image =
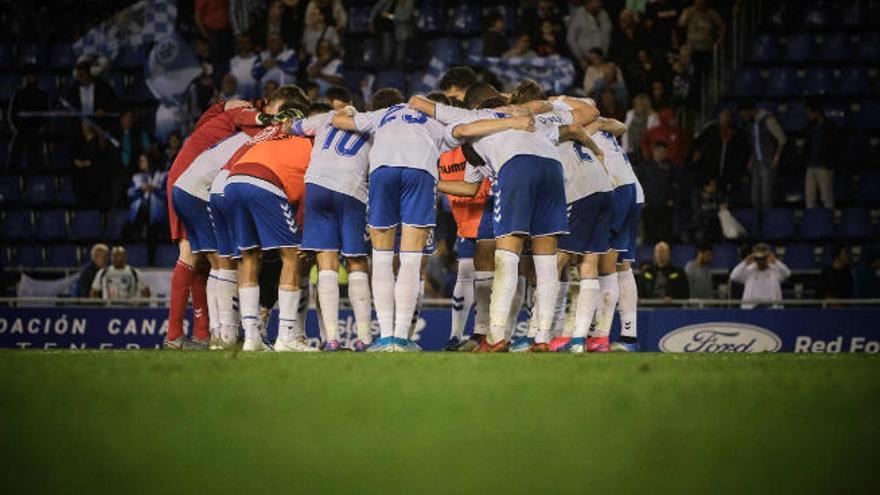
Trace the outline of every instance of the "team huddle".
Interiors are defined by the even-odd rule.
[[[447,194],[457,227],[458,272],[452,302],[452,326],[445,350],[485,352],[604,352],[614,349],[634,351],[637,345],[636,313],[637,291],[632,269],[639,210],[644,199],[633,169],[618,142],[626,127],[617,120],[602,118],[591,99],[560,96],[546,99],[539,84],[526,79],[507,95],[478,80],[470,68],[454,67],[440,81],[440,91],[406,100],[397,89],[387,88],[374,92],[370,111],[357,113],[346,90],[331,87],[326,96],[329,103],[312,103],[297,86],[282,86],[264,102],[225,101],[215,104],[202,115],[168,173],[168,192],[172,237],[180,243],[180,258],[173,272],[167,348],[232,348],[306,352],[342,350],[339,325],[339,263],[348,269],[348,294],[358,335],[353,350],[387,352],[421,350],[412,337],[424,288],[423,277],[426,255],[432,254],[438,192]],[[281,266],[277,281],[278,333],[274,343],[267,340],[267,292],[277,289],[260,283],[261,264],[277,255]],[[317,311],[322,340],[319,349],[308,344],[304,328],[309,270],[317,264]],[[184,312],[191,293],[194,310],[193,338],[183,335]],[[531,315],[527,332],[516,331],[517,317],[525,304]],[[620,314],[620,339],[612,344],[609,337],[616,309]],[[570,276],[581,279],[576,295],[568,302]],[[475,311],[473,332],[466,338],[465,329],[472,307]],[[372,309],[378,321],[379,337],[371,335]]]

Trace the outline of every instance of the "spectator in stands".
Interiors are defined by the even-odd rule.
[[[414,0],[380,0],[373,8],[370,15],[371,23],[371,31],[379,36],[381,51],[381,62],[383,67],[403,67],[406,58],[408,42],[415,35],[415,27],[414,18],[415,4]]]
[[[659,125],[658,117],[651,104],[650,100],[646,94],[640,93],[635,96],[633,100],[633,108],[627,111],[625,121],[627,129],[623,137],[623,148],[630,156],[640,160],[642,156],[640,144],[647,130]]]
[[[636,60],[625,61],[626,79],[629,89],[635,93],[650,93],[652,89],[652,82],[656,80],[663,80],[664,77],[662,65],[656,62],[652,56],[650,51],[646,49],[642,49],[637,52]]]
[[[321,40],[325,39],[331,42],[335,46],[339,46],[341,42],[337,30],[330,24],[326,20],[325,15],[322,10],[317,10],[312,16],[314,21],[307,24],[303,34],[302,43],[302,53],[309,58],[316,56],[318,43]]]
[[[695,104],[694,97],[697,93],[693,90],[697,81],[694,67],[691,61],[691,56],[687,47],[682,47],[678,55],[673,57],[671,61],[671,78],[672,100],[674,105],[678,108]]]
[[[691,52],[694,63],[697,67],[700,74],[707,68],[711,59],[711,50],[723,40],[726,25],[717,11],[709,7],[707,0],[694,0],[693,5],[684,10],[678,20],[678,25],[686,30],[686,43]]]
[[[343,65],[341,60],[337,55],[335,46],[327,40],[323,40],[319,42],[317,58],[309,65],[307,72],[310,80],[319,85],[319,93],[323,96],[330,87],[344,85],[345,81],[343,75]]]
[[[746,165],[748,158],[748,145],[743,133],[734,126],[732,112],[728,108],[720,111],[717,120],[708,123],[697,135],[692,156],[692,160],[698,173],[710,175],[719,179],[719,188],[723,194],[731,196],[735,199],[742,194],[742,179],[746,174]]]
[[[548,56],[561,55],[566,51],[565,42],[562,26],[554,20],[546,20],[542,21],[539,34],[533,40],[533,45],[538,56],[543,57]]]
[[[258,95],[258,83],[252,74],[252,70],[259,57],[254,49],[252,39],[250,35],[245,34],[238,37],[237,44],[238,49],[236,55],[230,59],[230,74],[234,76],[237,82],[238,88],[238,92],[244,99],[255,99]]]
[[[628,9],[622,9],[618,17],[618,28],[612,32],[611,45],[611,50],[609,53],[609,58],[616,61],[621,64],[625,64],[636,60],[638,56],[638,52],[647,48],[646,36],[642,25],[636,22],[634,12]]]
[[[751,177],[751,192],[752,206],[760,210],[771,208],[773,203],[773,189],[775,178],[783,148],[787,139],[785,133],[775,117],[764,109],[757,109],[754,102],[747,101],[740,108],[740,115],[746,127],[746,134],[751,152],[747,167]]]
[[[194,53],[200,65],[201,71],[190,83],[185,92],[183,110],[184,129],[191,129],[201,114],[211,103],[216,93],[216,87],[213,77],[215,67],[211,60],[210,44],[207,39],[200,38],[195,41]]]
[[[642,22],[642,19],[646,11],[647,5],[649,2],[649,0],[626,0],[625,4],[625,8],[633,12],[635,20],[638,22]]]
[[[269,5],[266,21],[266,34],[279,34],[283,37],[284,42],[287,46],[298,47],[302,39],[305,25],[306,11],[307,6],[305,1],[297,0],[273,0]]]
[[[621,121],[625,120],[627,107],[617,99],[611,89],[606,89],[597,96],[597,105],[602,115],[611,118]]]
[[[344,31],[347,25],[348,17],[343,4],[342,0],[310,0],[306,9],[306,27],[313,27],[321,23],[318,17],[318,13],[322,14],[323,20],[328,25],[334,28],[337,33]]]
[[[36,66],[30,65],[25,68],[23,83],[21,87],[16,88],[9,102],[9,123],[14,135],[10,144],[8,167],[14,169],[42,169],[45,165],[45,156],[43,152],[43,141],[39,136],[49,122],[47,118],[34,116],[24,117],[18,112],[46,112],[49,108],[49,94],[38,86],[38,74]]]
[[[756,307],[766,307],[773,302],[782,300],[782,293],[781,284],[789,277],[791,272],[782,261],[778,260],[767,244],[760,243],[755,246],[753,251],[732,270],[730,280],[744,284],[743,301],[767,301],[770,303],[744,303],[740,306],[744,309],[752,309]]]
[[[71,151],[71,156],[74,167],[72,178],[74,190],[78,206],[90,208],[99,207],[105,209],[110,208],[112,199],[109,189],[110,183],[109,178],[110,174],[109,151],[105,138],[88,120],[81,120],[80,132],[74,141]]]
[[[263,0],[229,0],[229,19],[233,34],[237,37],[248,35],[255,26],[257,26],[264,13],[265,6]],[[297,3],[296,0],[292,3]]]
[[[305,80],[300,85],[301,89],[305,92],[308,97],[310,101],[317,101],[320,96],[320,86],[316,82],[309,80]]]
[[[711,299],[715,297],[711,271],[709,266],[713,258],[712,244],[702,243],[698,245],[696,254],[694,258],[686,263],[684,270],[687,276],[689,289],[689,296],[693,299]]]
[[[124,169],[129,175],[137,169],[137,165],[136,160],[142,151],[151,148],[151,141],[148,133],[136,124],[135,116],[133,110],[127,109],[120,114],[119,121],[119,130],[117,138],[120,144],[119,152],[122,165]]]
[[[601,48],[604,53],[608,53],[611,39],[612,24],[608,13],[602,6],[602,0],[583,0],[580,6],[572,8],[567,35],[567,40],[571,53],[576,60],[586,59],[591,48]]]
[[[64,99],[84,115],[94,115],[100,117],[115,110],[117,101],[114,91],[104,80],[94,78],[91,71],[92,63],[88,58],[76,64],[75,70],[75,80],[65,94]]]
[[[162,167],[164,171],[169,170],[182,145],[182,139],[179,132],[173,132],[168,135],[166,146],[163,151],[164,166]]]
[[[641,297],[668,300],[689,298],[689,288],[687,275],[682,268],[673,266],[671,262],[671,252],[669,244],[665,242],[658,242],[654,247],[653,262],[643,267],[638,279],[639,287],[638,293]]]
[[[514,58],[532,58],[537,57],[537,53],[531,48],[531,37],[527,34],[520,34],[517,39],[513,47],[507,51],[501,57],[507,59]]]
[[[286,47],[280,34],[268,34],[266,42],[266,49],[260,52],[258,58],[254,63],[251,74],[253,78],[263,84],[270,80],[276,81],[280,85],[295,83],[299,62],[295,49]]]
[[[604,56],[604,53],[601,48],[596,47],[589,50],[587,57],[581,59],[581,64],[584,71],[583,89],[586,95],[591,94],[595,85],[596,81],[603,77],[603,68],[607,62]]]
[[[623,107],[627,106],[629,102],[629,94],[622,78],[622,74],[617,65],[611,62],[607,62],[600,68],[601,76],[595,81],[591,91],[588,92],[589,95],[602,95],[606,90],[612,93],[617,104]]]
[[[488,57],[501,57],[508,49],[508,43],[504,18],[499,12],[491,12],[485,17],[486,30],[483,36],[483,48],[482,55]]]
[[[645,13],[645,24],[649,33],[649,44],[655,52],[654,55],[658,55],[671,46],[677,46],[678,42],[676,32],[676,27],[682,9],[680,0],[655,0],[647,5]]]
[[[72,297],[87,298],[91,296],[91,287],[97,273],[102,269],[106,267],[109,261],[110,251],[107,245],[102,243],[92,245],[90,252],[90,259],[89,263],[82,267],[79,273],[76,284],[74,285]]]
[[[165,223],[167,216],[165,189],[166,172],[158,168],[155,162],[147,152],[139,154],[139,172],[132,176],[131,184],[127,191],[127,195],[131,202],[129,207],[127,239],[153,239],[155,235],[154,228]]]
[[[658,113],[666,109],[673,109],[674,107],[672,98],[667,91],[665,83],[661,80],[657,79],[652,81],[650,87],[650,94],[653,107]]]
[[[666,144],[668,152],[667,156],[670,161],[677,166],[682,166],[686,158],[688,143],[687,135],[683,129],[677,124],[674,112],[668,108],[658,111],[659,125],[647,130],[642,140],[641,144],[643,156],[651,156],[652,150],[656,142],[661,141]]]
[[[210,61],[214,70],[212,74],[215,84],[219,82],[219,76],[229,71],[228,62],[234,51],[234,41],[229,18],[229,0],[195,0],[195,12],[194,19],[199,34],[209,42],[210,50]]]
[[[721,240],[721,227],[719,217],[719,211],[727,206],[723,195],[719,193],[717,179],[713,176],[704,176],[701,182],[701,188],[691,195],[691,208],[690,237],[699,242],[713,242]]]
[[[853,273],[850,263],[850,252],[848,247],[843,245],[837,245],[833,247],[833,258],[830,265],[823,269],[817,284],[817,289],[816,293],[818,298],[835,299],[847,299],[853,297],[854,281]]]
[[[834,173],[833,169],[836,158],[834,154],[837,135],[837,128],[833,121],[826,119],[822,105],[816,101],[808,101],[806,107],[809,125],[806,131],[806,151],[805,202],[807,208],[815,208],[817,204],[817,190],[821,199],[823,207],[834,209],[833,183]]]
[[[91,297],[113,301],[124,300],[139,297],[150,297],[149,287],[141,283],[140,271],[128,265],[126,250],[121,246],[114,246],[111,252],[112,265],[99,269],[91,286]]]
[[[656,242],[662,239],[667,239],[672,235],[675,203],[677,195],[677,171],[667,156],[668,149],[666,143],[662,141],[655,141],[652,146],[652,159],[643,161],[635,166],[640,181],[644,189],[645,202],[642,211],[644,222],[646,242]]]
[[[214,99],[218,101],[225,100],[242,99],[243,97],[238,90],[238,82],[236,78],[233,74],[229,73],[223,76],[217,96]]]
[[[538,0],[537,3],[529,2],[520,2],[523,4],[519,20],[519,31],[530,34],[534,39],[538,39],[542,30],[542,26],[545,21],[549,21],[556,25],[561,31],[562,26],[557,22],[562,16],[557,2],[553,0]]]
[[[868,248],[862,255],[861,263],[854,270],[854,276],[853,297],[858,298],[880,298],[880,252],[875,248]]]
[[[263,84],[262,95],[262,99],[269,99],[272,94],[280,87],[279,83],[273,79],[270,79]],[[301,86],[304,91],[307,89],[303,86]]]

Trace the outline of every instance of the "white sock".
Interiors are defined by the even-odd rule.
[[[335,270],[321,270],[318,274],[318,285],[317,289],[320,306],[320,315],[323,323],[327,341],[339,340],[339,328],[338,324],[339,312],[339,293],[338,272]]]
[[[518,321],[518,317],[523,305],[527,283],[525,277],[521,276],[517,279],[517,284],[510,310],[510,313],[508,321],[509,335],[516,335],[516,328]]]
[[[461,339],[472,307],[474,302],[474,266],[472,258],[458,259],[458,269],[456,281],[452,297],[451,332],[450,338],[457,338]]]
[[[489,271],[475,271],[474,276],[474,300],[475,316],[474,329],[473,333],[476,335],[487,335],[489,331],[490,320],[489,311],[494,274],[494,272]]]
[[[245,340],[260,339],[260,312],[259,299],[260,289],[258,285],[253,287],[240,287],[239,292],[242,322],[244,328]]]
[[[218,314],[221,339],[225,342],[230,343],[237,340],[239,323],[239,317],[238,310],[239,302],[238,297],[237,274],[237,270],[230,270],[222,269],[218,271],[218,276],[216,281]]]
[[[349,273],[348,296],[354,315],[357,332],[357,338],[365,344],[370,344],[372,341],[371,326],[372,321],[371,314],[371,298],[368,273],[355,271]]]
[[[596,312],[596,325],[593,337],[608,337],[612,325],[615,308],[619,297],[619,286],[617,272],[609,275],[604,275],[599,277],[600,293],[600,300]]]
[[[416,306],[411,319],[409,328],[408,333],[408,338],[413,340],[419,319],[425,291],[425,280],[420,278],[419,288],[416,302]]]
[[[287,340],[295,338],[296,329],[300,304],[301,290],[290,291],[288,290],[283,290],[279,288],[278,293],[279,321],[278,339]]]
[[[400,252],[399,257],[399,268],[394,290],[394,338],[409,339],[410,330],[413,315],[417,306],[420,284],[420,271],[422,252]]]
[[[551,334],[553,338],[565,336],[563,334],[566,316],[566,311],[568,303],[568,294],[569,280],[559,281],[558,287],[554,310],[554,317],[551,329],[552,329]]]
[[[542,331],[549,333],[552,327],[554,316],[555,303],[559,285],[556,262],[557,257],[554,253],[553,255],[533,255],[536,279],[535,303],[539,332]]]
[[[495,251],[495,272],[489,309],[490,317],[490,329],[487,340],[491,344],[495,344],[507,338],[508,327],[507,325],[518,278],[519,255],[510,251],[499,249]]]
[[[623,272],[618,272],[619,296],[619,300],[618,307],[621,320],[621,336],[626,337],[637,338],[637,310],[638,290],[632,269],[631,268]]]
[[[209,275],[206,286],[207,304],[209,323],[210,335],[215,336],[219,335],[220,322],[218,300],[218,280],[219,270],[211,269]]]
[[[575,313],[575,324],[574,331],[572,336],[576,338],[585,338],[593,320],[593,317],[599,300],[600,286],[599,280],[594,278],[581,279],[580,286]]]
[[[380,338],[392,337],[394,333],[395,289],[395,280],[393,268],[393,261],[394,255],[393,251],[384,251],[373,249],[372,254],[372,291],[375,309],[380,329]]]

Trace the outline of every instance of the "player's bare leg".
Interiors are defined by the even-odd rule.
[[[367,257],[363,256],[345,258],[345,262],[349,273],[348,295],[354,316],[357,333],[357,339],[355,346],[355,351],[364,351],[372,342],[371,323],[372,325],[371,311],[372,299],[370,291],[369,274],[369,265]]]

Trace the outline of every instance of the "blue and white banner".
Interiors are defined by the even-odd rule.
[[[880,331],[875,324],[880,318],[880,309],[841,309],[731,310],[662,309],[640,311],[638,325],[642,350],[669,352],[783,352],[848,353],[853,352],[880,353]],[[87,308],[67,307],[13,308],[0,308],[0,347],[9,348],[137,349],[142,348],[159,348],[167,330],[167,308]],[[417,324],[414,338],[425,350],[440,350],[449,336],[450,314],[449,309],[424,309]],[[349,310],[340,314],[340,332],[344,345],[351,347],[355,338],[353,318]],[[309,314],[306,327],[308,337],[316,346],[319,334],[316,313],[312,310]],[[269,327],[269,340],[274,340],[277,327],[277,313],[273,312]],[[528,325],[521,321],[516,332],[524,332]],[[378,334],[378,325],[374,320],[371,333]],[[184,328],[191,327],[189,319]]]
[[[557,94],[563,93],[574,84],[575,68],[571,61],[567,58],[558,56],[502,59],[494,57],[469,56],[469,64],[485,67],[498,77],[506,84],[515,84],[526,78],[532,79],[539,83],[545,91]]]
[[[164,105],[175,107],[180,104],[180,99],[194,78],[201,73],[201,68],[197,59],[189,45],[174,35],[160,40],[152,47],[145,70],[146,85],[155,97]]]
[[[116,56],[121,48],[125,46],[134,47],[153,42],[171,35],[174,31],[177,14],[177,3],[173,0],[141,0],[115,13],[109,18],[90,30],[81,38],[74,43],[73,48],[76,54],[94,54],[106,56],[111,59]]]

